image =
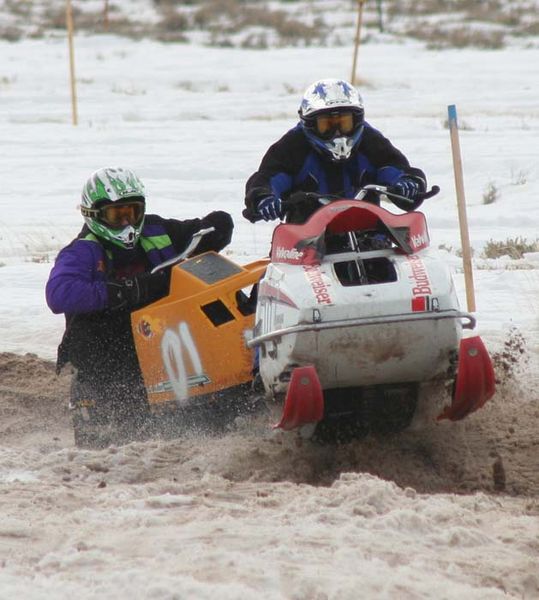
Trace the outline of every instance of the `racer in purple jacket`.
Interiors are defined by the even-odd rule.
[[[215,231],[203,236],[196,253],[221,250],[230,242],[233,226],[230,214],[215,210],[204,217],[181,221],[145,213],[146,198],[143,184],[134,172],[125,168],[101,168],[92,174],[82,190],[81,212],[86,223],[77,238],[59,252],[46,286],[47,304],[54,313],[65,313],[66,329],[58,351],[58,372],[69,361],[76,369],[71,397],[72,408],[76,410],[89,407],[103,424],[109,423],[142,426],[148,413],[147,399],[131,332],[130,313],[168,294],[170,269],[150,274],[151,268],[183,252],[195,232],[212,226]]]

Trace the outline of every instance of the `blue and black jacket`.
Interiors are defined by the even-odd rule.
[[[422,189],[426,191],[426,177],[422,170],[412,167],[405,156],[386,138],[378,131],[366,123],[359,143],[353,151],[349,159],[341,162],[334,162],[312,146],[303,132],[302,126],[300,122],[293,128],[269,148],[262,160],[259,169],[247,180],[245,202],[247,209],[246,214],[255,214],[258,202],[270,194],[285,200],[295,191],[314,192],[325,194],[339,195],[345,198],[354,198],[361,187],[367,184],[392,185],[403,175],[411,176],[421,184]],[[406,210],[412,210],[420,206],[421,200],[412,205],[398,206]],[[376,201],[373,197],[366,199]]]

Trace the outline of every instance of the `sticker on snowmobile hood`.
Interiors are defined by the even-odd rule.
[[[161,334],[164,330],[164,324],[162,319],[154,317],[148,314],[142,314],[140,319],[136,325],[136,332],[144,339],[148,340],[152,338],[155,334]]]
[[[288,249],[281,246],[277,246],[275,250],[275,254],[277,259],[289,261],[300,261],[303,256],[303,252],[299,251],[295,248]]]
[[[314,294],[318,304],[322,304],[329,305],[333,304],[331,296],[331,284],[329,280],[322,272],[319,265],[303,265],[304,272]]]
[[[418,251],[419,250],[427,247],[429,243],[429,238],[427,233],[428,232],[424,231],[410,236],[410,243],[414,251]]]
[[[152,337],[153,336],[153,332],[150,323],[144,319],[141,319],[138,325],[138,331],[143,337],[148,338]]]
[[[432,288],[427,270],[422,260],[418,255],[413,254],[406,256],[411,272],[408,277],[409,281],[412,286],[412,291],[411,308],[412,312],[416,312],[435,311],[439,309],[439,303],[438,298],[432,297]]]
[[[407,255],[406,257],[411,269],[411,274],[409,278],[414,286],[412,290],[413,296],[428,294],[432,294],[432,289],[427,270],[421,258],[417,255]]]

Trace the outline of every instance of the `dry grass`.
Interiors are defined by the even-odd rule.
[[[460,131],[473,131],[474,129],[469,123],[463,120],[459,120],[457,124]],[[449,119],[446,118],[443,125],[445,129],[449,129]]]
[[[169,8],[163,11],[163,17],[161,21],[159,26],[162,31],[170,32],[174,32],[183,31],[187,30],[189,26],[189,22],[186,16],[182,14],[171,8]]]
[[[185,32],[200,29],[208,32],[211,46],[238,46],[263,49],[272,45],[310,45],[316,43],[323,43],[329,29],[319,17],[310,25],[293,18],[285,10],[272,10],[256,1],[230,0],[154,0],[155,7],[161,17],[157,24],[144,23],[114,14],[118,10],[112,5],[110,9],[107,32],[134,38],[150,37],[168,42],[184,42],[188,40]],[[84,10],[75,4],[72,8],[75,30],[96,33],[105,33],[103,10]],[[66,24],[65,5],[52,3],[43,13],[39,25],[39,33],[49,30],[65,29]],[[33,6],[31,1],[22,3],[18,0],[5,0],[8,11],[24,20],[29,20]],[[14,42],[24,36],[24,29],[11,26],[0,28],[0,37]]]
[[[495,183],[491,181],[487,184],[482,197],[483,204],[487,205],[495,203],[500,197],[500,193],[498,188]]]
[[[499,258],[503,256],[508,256],[513,259],[517,260],[522,258],[525,253],[535,252],[539,251],[539,238],[533,242],[529,242],[525,238],[519,237],[514,238],[509,238],[504,241],[495,241],[491,239],[487,242],[481,255],[482,258],[493,259]]]
[[[209,31],[212,35],[213,43],[220,45],[232,43],[230,36],[252,28],[257,28],[257,33],[248,33],[241,43],[242,47],[259,48],[269,47],[268,32],[259,32],[260,28],[267,30],[277,37],[280,45],[310,44],[323,41],[329,29],[320,18],[311,26],[289,16],[286,11],[269,9],[257,6],[253,3],[248,4],[239,0],[205,0],[194,13],[193,18],[194,25],[200,29]]]
[[[505,33],[502,31],[490,31],[479,29],[458,27],[447,29],[429,26],[426,22],[425,23],[406,28],[405,33],[409,36],[427,42],[427,49],[459,48],[474,47],[489,50],[502,49],[505,44]]]
[[[31,3],[18,0],[5,0],[4,2],[6,11],[10,12],[14,15],[20,16],[26,18],[30,17],[32,13],[32,7]]]
[[[145,37],[151,37],[165,41],[186,41],[183,31],[188,27],[188,19],[183,15],[178,13],[167,5],[163,8],[161,21],[155,25],[150,25],[138,22],[116,13],[112,7],[109,13],[108,26],[105,31],[104,15],[103,11],[83,11],[77,6],[72,7],[75,30],[84,31],[95,33],[112,33],[135,39],[141,39]],[[48,7],[43,16],[43,29],[65,29],[66,25],[65,9],[63,5]]]
[[[173,8],[170,4],[164,4],[162,11],[162,18],[155,28],[157,39],[164,42],[186,42],[187,38],[185,34],[189,27],[189,21],[187,17]]]
[[[529,171],[520,169],[518,171],[513,168],[511,170],[511,184],[515,186],[525,185],[528,181]]]
[[[136,13],[125,18],[121,1],[115,0],[109,6],[109,26],[105,32],[103,10],[92,3],[94,10],[88,10],[85,2],[73,2],[73,13],[76,30],[97,33],[109,32],[137,39],[147,37],[169,42],[187,42],[189,32],[200,30],[207,32],[208,43],[215,46],[263,49],[278,46],[338,45],[349,42],[355,26],[355,0],[350,0],[340,24],[348,23],[339,31],[333,31],[324,19],[329,7],[321,0],[281,0],[280,4],[257,0],[152,0],[160,20],[155,24],[138,20]],[[382,0],[384,30],[391,33],[413,37],[424,41],[429,49],[476,47],[491,50],[502,48],[508,37],[531,37],[539,35],[539,21],[530,3],[513,3],[502,0]],[[11,24],[0,25],[0,38],[16,41],[24,37],[41,37],[51,30],[65,29],[65,2],[50,2],[43,13],[39,13],[37,0],[4,0],[4,10],[14,18]],[[378,27],[376,1],[366,3],[364,26],[365,30]],[[368,43],[375,35],[364,33],[363,42]]]
[[[10,42],[14,42],[18,41],[24,37],[24,32],[19,28],[15,26],[0,26],[0,39]]]
[[[530,22],[526,22],[519,26],[515,32],[515,35],[524,37],[539,36],[539,19],[536,18],[535,20]]]
[[[506,0],[385,0],[386,11],[391,17],[410,16],[415,17],[441,14],[458,15],[460,19],[467,21],[479,21],[504,25],[513,26],[520,24],[531,11],[521,6],[514,6]]]
[[[8,87],[15,83],[18,77],[14,76],[0,76],[0,87]]]
[[[532,8],[521,4],[517,6],[506,0],[433,0],[387,0],[384,2],[390,30],[393,22],[404,19],[405,23],[404,31],[405,35],[426,41],[429,49],[475,47],[487,49],[498,49],[505,46],[505,36],[533,36],[539,34],[539,22]],[[437,15],[446,15],[446,22],[438,21],[434,27],[426,18]],[[481,28],[485,24],[489,25],[489,29]]]

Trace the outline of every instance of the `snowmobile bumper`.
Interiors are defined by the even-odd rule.
[[[325,321],[317,322],[314,313],[312,323],[304,323],[277,330],[255,337],[247,342],[248,347],[252,348],[260,345],[266,342],[278,339],[286,335],[302,333],[314,331],[316,332],[331,329],[335,329],[365,326],[405,323],[416,321],[435,321],[449,319],[463,319],[467,321],[461,325],[463,329],[474,329],[476,322],[475,317],[468,313],[452,310],[431,313],[411,313],[395,315],[386,315],[378,317],[363,317],[348,319]]]

